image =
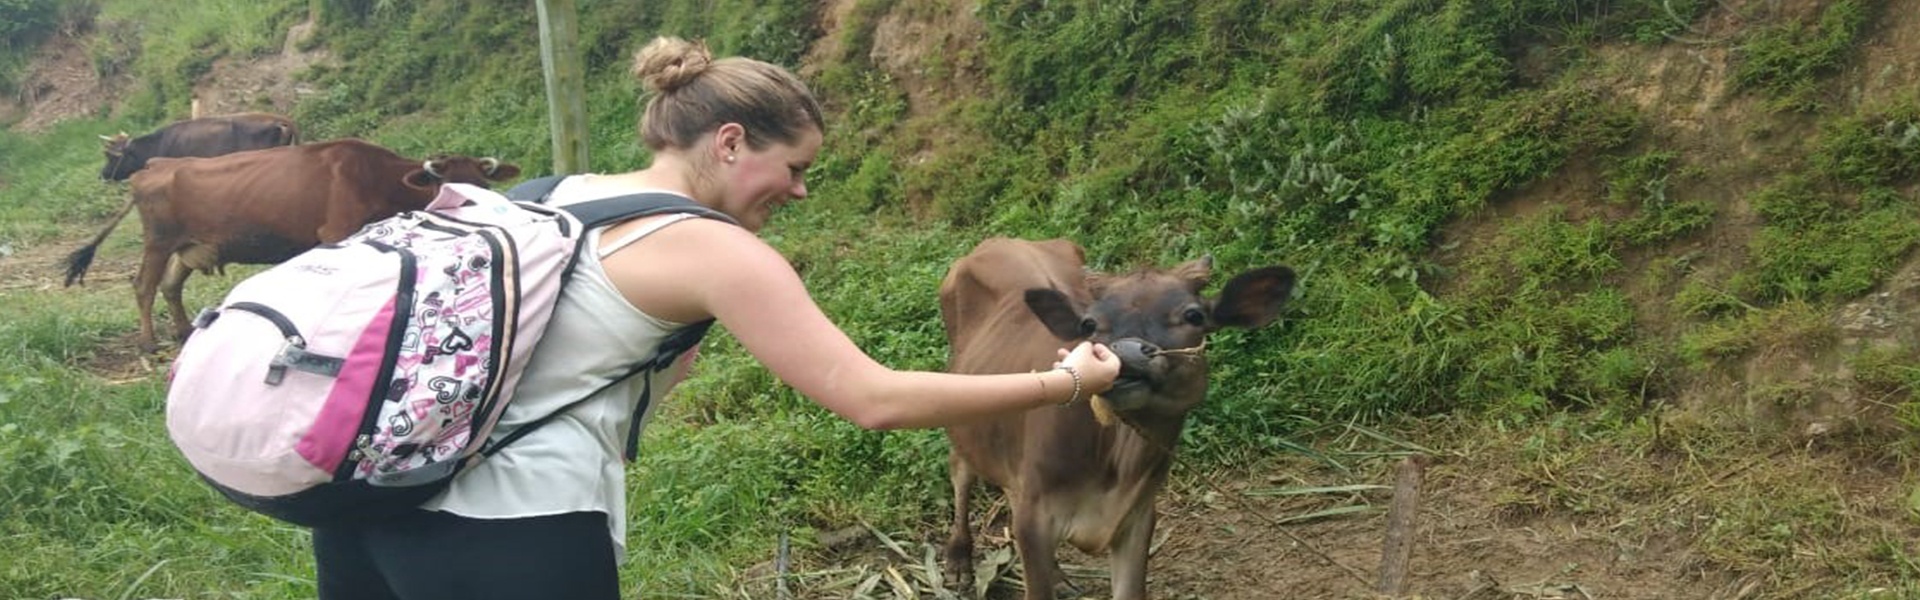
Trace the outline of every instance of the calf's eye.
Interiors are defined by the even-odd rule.
[[[1079,328],[1080,337],[1091,337],[1097,330],[1098,325],[1096,320],[1091,317],[1085,317],[1080,321]]]
[[[1203,325],[1207,322],[1207,317],[1206,313],[1198,308],[1188,308],[1183,314],[1183,318],[1186,323],[1197,326]]]

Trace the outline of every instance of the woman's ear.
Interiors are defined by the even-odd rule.
[[[719,126],[715,132],[714,139],[715,159],[725,161],[728,157],[738,155],[746,145],[746,132],[743,125],[733,122],[728,122]]]

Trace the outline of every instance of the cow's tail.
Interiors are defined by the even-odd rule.
[[[92,263],[97,249],[114,229],[135,206],[135,199],[130,195],[129,199],[104,228],[85,245],[71,253],[67,260],[65,286],[71,286],[78,282],[82,282],[84,275]]]

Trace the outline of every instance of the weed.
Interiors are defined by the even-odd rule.
[[[1920,224],[1913,206],[1906,202],[1853,206],[1848,198],[1801,175],[1788,175],[1754,196],[1753,205],[1767,223],[1752,239],[1750,249],[1755,265],[1748,277],[1739,281],[1739,293],[1766,300],[1848,298],[1866,291],[1892,271],[1894,258],[1905,254],[1920,238]]]
[[[1823,340],[1831,341],[1834,331],[1833,326],[1815,306],[1801,301],[1790,301],[1765,309],[1752,309],[1736,316],[1725,317],[1699,325],[1682,335],[1679,346],[1680,355],[1693,365],[1703,367],[1717,360],[1744,356],[1753,351],[1814,345]]]
[[[1816,84],[1819,78],[1838,70],[1870,19],[1872,5],[1865,0],[1837,0],[1823,8],[1815,25],[1789,22],[1757,29],[1744,35],[1739,47],[1742,58],[1732,72],[1733,83],[1741,88],[1761,91],[1783,108],[1805,111],[1819,107]]]
[[[1910,181],[1915,174],[1920,172],[1920,105],[1909,102],[1882,110],[1838,118],[1824,124],[1812,158],[1814,172],[1842,183],[1862,187],[1890,186]]]
[[[1712,206],[1706,202],[1678,200],[1669,196],[1669,180],[1685,171],[1675,167],[1676,156],[1672,152],[1654,151],[1620,160],[1607,178],[1608,202],[1639,208],[1632,218],[1615,225],[1612,233],[1622,244],[1635,246],[1666,241],[1703,228],[1712,223],[1715,212]]]

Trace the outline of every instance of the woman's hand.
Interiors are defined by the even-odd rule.
[[[1106,345],[1092,342],[1082,342],[1070,349],[1061,349],[1058,365],[1072,367],[1081,377],[1085,393],[1089,395],[1102,393],[1111,388],[1120,371],[1121,361]]]

